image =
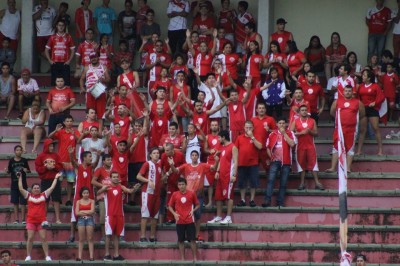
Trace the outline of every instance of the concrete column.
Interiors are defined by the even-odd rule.
[[[37,53],[35,52],[34,31],[34,24],[32,18],[32,12],[34,5],[34,0],[23,0],[23,4],[21,6],[21,33],[20,44],[21,50],[20,63],[21,69],[26,67],[32,70],[32,72],[37,72],[37,65],[35,62],[37,57]]]
[[[273,20],[273,6],[274,0],[258,0],[257,26],[257,32],[263,36],[263,48],[262,53],[263,55],[268,51],[268,47],[269,37],[273,30],[274,25]]]

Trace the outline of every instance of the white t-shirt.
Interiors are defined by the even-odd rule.
[[[84,152],[85,151],[90,151],[92,154],[92,162],[95,162],[97,158],[97,154],[95,150],[99,150],[103,152],[104,152],[104,140],[102,139],[98,139],[95,141],[92,140],[92,138],[86,138],[82,140],[81,146]],[[99,160],[98,165],[95,167],[96,169],[101,166],[101,160]]]
[[[204,101],[207,103],[212,99],[212,96],[210,91],[206,84],[203,83],[203,82],[198,86],[199,90],[204,92],[206,96]],[[210,89],[213,91],[215,98],[213,105],[211,109],[215,109],[217,106],[221,104],[221,99],[218,93],[218,88],[215,87]],[[221,111],[217,111],[217,112],[210,116],[210,118],[221,118],[222,116]]]
[[[23,79],[21,77],[17,82],[17,90],[23,92],[32,93],[40,90],[39,89],[39,88],[36,80],[32,78],[31,77],[28,83],[24,83]]]
[[[400,35],[400,22],[396,23],[393,23],[394,27],[393,25],[393,34]],[[399,11],[399,9],[393,9],[391,14],[392,22],[393,20],[397,15]]]
[[[37,36],[49,36],[54,34],[53,23],[54,20],[56,16],[56,11],[53,7],[49,6],[46,10],[42,12],[41,17],[35,21],[37,33]],[[33,10],[33,14],[34,14],[41,9],[41,5],[36,5]]]
[[[178,30],[187,29],[187,17],[177,16],[176,17],[170,18],[168,29],[170,31],[174,31]],[[183,0],[179,3],[183,5],[181,7],[177,5],[172,1],[169,2],[167,9],[167,14],[171,14],[173,12],[180,12],[184,11],[188,13],[189,13],[189,5],[188,1],[184,0]]]

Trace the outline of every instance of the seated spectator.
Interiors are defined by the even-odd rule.
[[[26,153],[26,147],[27,139],[33,136],[34,144],[33,143],[32,153],[37,153],[37,148],[39,145],[41,140],[46,134],[44,126],[46,119],[46,115],[45,111],[41,108],[40,101],[34,100],[32,104],[31,108],[27,109],[24,113],[21,121],[24,126],[21,130],[20,139],[21,137],[21,145],[24,153]]]
[[[300,87],[301,87],[302,84],[306,84],[307,82],[306,74],[310,71],[312,71],[311,69],[311,65],[308,61],[303,64],[302,74],[300,74],[297,78],[293,76],[294,80],[297,80],[297,86]],[[318,76],[315,76],[315,83],[320,83]]]
[[[348,53],[346,59],[346,63],[348,63],[351,67],[350,76],[355,77],[359,80],[358,81],[357,83],[361,83],[361,73],[363,69],[361,65],[357,63],[357,56],[355,52],[352,51]]]
[[[75,18],[76,36],[78,40],[78,44],[83,42],[85,38],[85,34],[88,29],[92,27],[94,22],[92,9],[90,11],[89,7],[91,0],[83,0],[81,3],[81,7],[76,10],[75,14]]]
[[[111,44],[113,43],[113,34],[115,31],[115,22],[117,19],[116,14],[113,8],[109,7],[110,0],[103,0],[103,4],[102,5],[95,8],[94,16],[95,24],[97,30],[98,36],[105,34],[109,37],[108,39],[108,43]]]
[[[248,22],[252,22],[254,23],[255,21],[252,15],[248,12],[247,12],[249,5],[247,1],[239,1],[238,6],[238,14],[237,18],[235,22],[236,27],[235,28],[235,34],[236,52],[240,54],[244,54],[246,52],[241,48],[244,43],[246,35],[245,30],[245,26]]]
[[[273,39],[270,43],[269,48],[270,46],[269,50],[265,56],[264,68],[268,69],[267,70],[267,74],[270,74],[270,69],[273,67],[277,69],[278,70],[279,78],[283,80],[284,78],[284,69],[286,68],[286,64],[284,63],[286,59],[286,55],[285,53],[281,51],[280,46],[278,41],[274,40]]]
[[[120,68],[121,60],[124,59],[130,64],[132,64],[133,60],[133,56],[131,52],[128,49],[128,42],[125,40],[120,40],[119,43],[119,51],[115,53],[115,55],[113,58],[115,69],[116,74],[118,75],[123,73],[123,71],[121,67]]]
[[[310,40],[309,45],[304,51],[305,56],[307,61],[311,64],[311,70],[314,72],[323,72],[324,70],[325,56],[325,50],[323,46],[321,44],[319,36],[313,35]]]
[[[31,78],[31,73],[28,68],[24,68],[21,72],[21,78],[17,80],[18,103],[19,112],[19,118],[22,119],[23,111],[23,105],[27,104],[31,104],[33,100],[37,101],[40,103],[41,101],[39,88],[37,83],[35,79]]]
[[[291,40],[292,41],[294,40],[293,36],[291,32],[285,31],[285,26],[287,23],[287,21],[285,19],[281,18],[279,18],[276,23],[277,25],[277,31],[272,34],[271,34],[269,42],[271,43],[273,40],[278,41],[280,48],[281,51],[284,52],[286,48],[286,45],[287,41]]]
[[[7,36],[10,40],[10,47],[15,53],[17,52],[18,40],[20,33],[20,27],[21,15],[20,11],[16,9],[16,0],[7,0],[8,8],[0,10],[0,18],[2,22],[0,25],[0,44]]]
[[[154,22],[154,19],[155,13],[153,9],[149,9],[146,13],[146,21],[142,26],[140,32],[140,36],[143,42],[144,42],[149,39],[150,39],[153,34],[158,34],[156,35],[161,36],[161,33],[160,26],[158,23]]]
[[[331,41],[330,45],[326,48],[325,53],[326,60],[325,63],[325,74],[328,81],[332,76],[334,74],[334,70],[338,65],[344,61],[347,52],[347,48],[342,44],[341,45],[341,41],[339,33],[335,32],[333,32],[331,36]]]
[[[137,13],[133,10],[132,9],[133,4],[132,0],[126,0],[125,3],[125,10],[119,13],[117,21],[118,21],[119,30],[121,38],[122,39],[127,41],[128,47],[129,52],[133,54],[135,50],[135,47],[137,35],[135,24],[136,26],[136,19]]]
[[[69,14],[67,14],[68,9],[69,7],[68,3],[64,2],[61,2],[59,6],[59,7],[56,18],[54,20],[55,22],[60,21],[58,20],[64,21],[66,28],[66,32],[68,32],[68,27],[69,27],[71,22],[71,18]]]
[[[206,41],[207,43],[211,41],[213,32],[215,27],[215,22],[213,17],[209,15],[209,10],[207,4],[201,4],[200,7],[200,15],[196,17],[193,21],[192,26],[193,31],[197,31],[199,34],[199,40],[202,41]]]
[[[218,17],[218,28],[223,28],[225,33],[225,38],[229,40],[233,45],[234,43],[234,30],[235,20],[237,16],[236,12],[234,9],[230,9],[230,0],[222,0],[221,3],[221,10]]]
[[[368,63],[368,65],[371,69],[376,77],[377,77],[379,72],[381,68],[381,65],[379,64],[378,57],[377,55],[372,55],[369,60]]]
[[[252,41],[254,40],[258,42],[260,51],[262,50],[263,45],[263,41],[262,36],[258,33],[256,31],[256,24],[252,22],[250,22],[245,25],[245,30],[246,36],[243,49],[247,51],[248,51],[250,41]]]
[[[220,28],[218,29],[217,30],[217,35],[215,40],[216,44],[216,54],[218,55],[223,53],[224,47],[227,42],[231,43],[231,41],[225,38],[225,30],[224,28]],[[209,45],[209,47],[212,47],[213,45],[213,41],[211,41]]]
[[[9,119],[9,116],[15,104],[16,86],[16,82],[14,77],[10,74],[10,64],[4,61],[1,65],[1,70],[2,72],[0,78],[0,103],[6,103],[7,107],[7,111],[5,116],[4,119]]]
[[[10,72],[12,75],[13,71],[13,68],[14,64],[16,61],[16,54],[14,50],[10,48],[10,39],[7,37],[5,37],[2,42],[2,47],[0,50],[0,64],[4,62],[6,62],[10,64]]]
[[[6,266],[16,266],[16,264],[13,264],[12,261],[11,252],[8,250],[2,250],[0,254],[2,259],[3,265]]]

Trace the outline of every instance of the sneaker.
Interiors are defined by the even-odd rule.
[[[237,207],[242,207],[246,206],[246,202],[243,200],[241,200],[237,205]]]
[[[52,260],[50,256],[46,256],[45,260],[48,261],[52,261]]]
[[[17,220],[12,224],[19,224],[19,220]]]
[[[156,243],[157,242],[157,238],[149,238],[149,241],[153,243]]]
[[[24,221],[23,219],[22,224],[24,224],[25,226],[26,222],[25,219]]]
[[[272,204],[268,201],[264,203],[262,203],[262,207],[270,207],[271,205]]]
[[[207,222],[207,223],[212,224],[216,223],[220,223],[222,219],[221,217],[214,217],[213,219]]]
[[[255,200],[251,200],[250,203],[250,207],[256,207],[257,206],[255,202],[253,201]]]
[[[72,203],[69,199],[65,204],[65,206],[72,206]]]
[[[230,224],[232,223],[232,219],[229,217],[225,217],[220,223],[221,225],[225,225]]]
[[[120,255],[116,257],[113,257],[113,260],[116,261],[123,261],[126,259],[122,256]]]
[[[103,261],[113,261],[113,259],[110,255],[106,255],[105,257],[104,255]]]
[[[72,236],[68,239],[68,243],[74,243],[75,242],[75,238]]]
[[[296,189],[299,190],[302,191],[300,190],[305,190],[305,184],[300,184],[298,188]]]
[[[31,256],[27,256],[25,259],[25,261],[31,261]]]
[[[140,238],[139,242],[144,243],[148,242],[147,238],[143,237],[145,238]]]
[[[175,221],[172,220],[170,221],[165,222],[165,225],[171,225],[175,224]]]
[[[121,244],[122,243],[126,243],[125,238],[124,240],[124,236],[120,236],[119,240]]]
[[[196,239],[196,242],[199,243],[203,243],[204,241],[204,240],[201,235],[198,235]]]
[[[45,222],[42,222],[41,226],[43,227],[41,228],[47,229],[45,228],[49,228],[49,224],[48,221],[43,221]]]

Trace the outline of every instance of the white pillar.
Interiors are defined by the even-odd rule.
[[[269,37],[273,30],[274,25],[273,20],[273,0],[258,0],[257,27],[257,32],[263,36],[263,49],[262,54],[264,54],[268,51],[268,47]]]
[[[37,67],[34,63],[38,54],[36,51],[34,39],[34,24],[32,18],[32,12],[34,5],[34,0],[24,0],[21,6],[21,31],[20,44],[21,50],[20,63],[21,69],[26,67],[32,70],[32,72],[37,72]]]

